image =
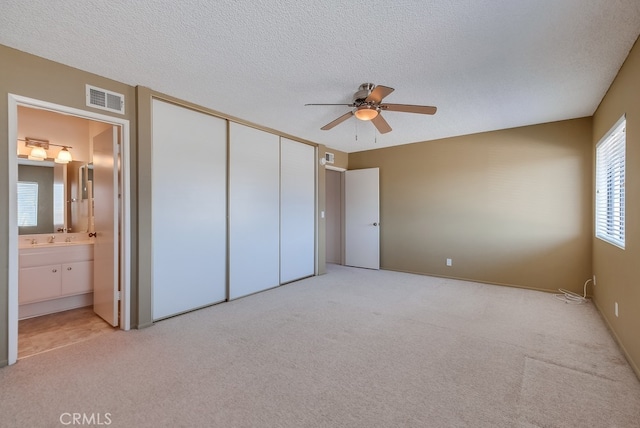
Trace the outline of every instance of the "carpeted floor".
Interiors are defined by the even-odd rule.
[[[640,426],[640,384],[592,304],[566,305],[547,293],[385,271],[372,271],[331,265],[327,274],[163,321],[145,330],[108,334],[75,345],[30,357],[0,371],[0,427],[69,426],[72,419],[115,427],[635,427]]]

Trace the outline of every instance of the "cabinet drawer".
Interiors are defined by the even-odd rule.
[[[85,261],[83,262],[66,263],[62,265],[62,295],[68,295],[84,293],[93,291],[93,261]]]
[[[43,266],[19,269],[19,304],[49,299],[60,296],[61,290],[61,265],[48,265]]]

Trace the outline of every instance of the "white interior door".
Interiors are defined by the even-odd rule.
[[[314,147],[281,137],[280,154],[281,158],[280,187],[280,282],[285,283],[313,275],[315,270],[315,175],[316,156]]]
[[[379,167],[357,170],[350,170],[345,172],[345,265],[373,269],[379,269],[379,174]]]
[[[118,325],[118,292],[119,288],[118,275],[118,207],[117,199],[118,195],[118,129],[115,125],[93,138],[93,173],[94,221],[96,236],[94,246],[94,312],[114,327]]]

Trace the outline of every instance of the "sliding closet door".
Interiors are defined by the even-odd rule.
[[[313,275],[315,271],[315,167],[315,147],[282,138],[281,143],[281,188],[280,207],[281,211],[280,232],[280,274],[282,283],[288,282]]]
[[[280,285],[279,284],[279,136],[234,123],[230,123],[229,204],[229,298],[233,299]]]
[[[152,261],[153,319],[159,319],[225,300],[226,296],[226,121],[218,118],[162,101],[153,100],[152,149]]]

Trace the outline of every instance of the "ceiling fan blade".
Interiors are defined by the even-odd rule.
[[[328,130],[332,129],[332,128],[353,116],[353,113],[354,112],[350,111],[348,112],[322,127],[321,130]]]
[[[404,104],[380,104],[380,109],[388,111],[405,112],[432,115],[436,113],[437,109],[436,107],[432,106],[408,105]]]
[[[345,106],[354,107],[356,106],[352,103],[348,104],[328,104],[320,103],[322,104],[313,103],[310,103],[306,104],[303,105],[307,106]]]
[[[377,85],[370,94],[365,100],[367,102],[381,103],[382,99],[394,91],[394,88],[386,87],[387,86]]]
[[[382,116],[383,115],[379,114],[375,117],[371,121],[375,126],[380,133],[380,134],[384,134],[389,132],[393,129],[390,126]]]

